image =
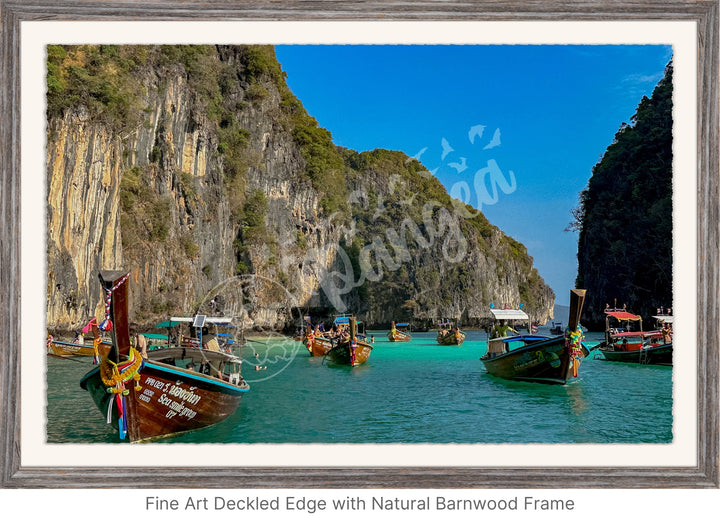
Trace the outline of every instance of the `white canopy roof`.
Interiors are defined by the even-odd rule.
[[[663,323],[673,323],[673,316],[671,315],[657,315],[659,316],[654,316],[652,317],[656,319]]]
[[[232,317],[205,317],[204,324],[231,324],[233,319]],[[195,321],[195,317],[171,317],[170,320],[174,322],[184,322],[191,323]]]
[[[528,314],[522,310],[504,309],[490,309],[491,313],[495,319],[500,320],[528,320],[529,318]]]

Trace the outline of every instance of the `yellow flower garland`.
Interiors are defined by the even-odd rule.
[[[125,383],[130,380],[135,379],[136,383],[135,390],[138,391],[142,388],[139,384],[139,371],[142,365],[142,356],[135,348],[131,347],[129,360],[117,364],[108,359],[104,359],[100,366],[101,378],[104,384],[108,387],[107,392],[115,394],[121,393],[128,396],[129,392],[125,387]],[[119,367],[132,362],[121,374],[119,371]]]

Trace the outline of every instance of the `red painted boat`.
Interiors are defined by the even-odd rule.
[[[139,351],[131,347],[128,323],[128,274],[116,272],[101,272],[100,279],[107,294],[107,326],[112,336],[112,346],[107,354],[102,355],[102,362],[81,379],[80,386],[89,392],[97,407],[110,423],[117,427],[121,439],[136,442],[149,441],[171,436],[209,426],[224,420],[236,410],[244,393],[250,389],[240,374],[241,359],[233,354],[196,347],[161,348],[152,352],[152,358],[144,360]],[[105,321],[99,326],[104,329]]]
[[[672,323],[672,316],[655,316],[659,323],[658,329],[650,331],[642,331],[642,317],[628,311],[624,308],[605,309],[606,319],[605,341],[596,347],[602,353],[605,360],[629,363],[667,365],[673,365],[673,348],[671,340],[671,333],[664,335],[662,327]]]

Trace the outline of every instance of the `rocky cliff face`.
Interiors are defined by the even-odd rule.
[[[544,321],[552,312],[554,295],[538,276],[524,248],[463,206],[461,214],[442,188],[420,165],[397,152],[358,153],[338,150],[288,90],[271,48],[174,46],[152,47],[53,47],[49,49],[47,175],[48,201],[48,329],[74,329],[102,310],[97,272],[103,267],[131,270],[131,317],[146,328],[172,315],[215,311],[236,314],[248,327],[282,327],[300,315],[354,311],[377,326],[399,318],[461,317],[465,321],[485,317],[490,303],[525,303],[532,317]]]

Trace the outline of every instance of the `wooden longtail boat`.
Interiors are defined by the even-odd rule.
[[[128,275],[114,270],[100,273],[101,283],[107,294],[107,330],[111,332],[113,342],[108,354],[102,356],[102,363],[84,376],[79,385],[89,392],[97,407],[107,420],[118,428],[120,439],[135,442],[149,441],[206,427],[224,420],[238,408],[243,393],[248,391],[249,387],[240,374],[241,359],[231,354],[197,347],[170,347],[153,350],[149,359],[143,359],[139,351],[131,347],[128,324]],[[105,321],[100,326],[103,330]]]
[[[103,340],[101,335],[95,318],[92,318],[82,330],[83,334],[92,333],[93,339],[88,343],[81,343],[58,341],[54,340],[48,336],[47,346],[48,354],[65,357],[69,356],[80,357],[93,357],[99,363],[99,354],[103,352],[106,353],[111,345],[111,341]]]
[[[605,309],[606,321],[605,341],[596,347],[602,354],[605,360],[619,362],[643,364],[672,365],[673,350],[672,342],[663,337],[662,326],[672,322],[672,316],[656,316],[659,325],[657,330],[647,331],[642,331],[642,317],[628,311],[624,308]],[[668,333],[667,338],[671,338]]]
[[[91,357],[95,356],[95,349],[93,344],[83,344],[60,341],[53,341],[47,343],[48,353],[59,356],[68,356]]]
[[[304,346],[308,349],[310,356],[315,357],[320,357],[325,356],[332,347],[332,342],[330,338],[323,329],[320,329],[322,322],[317,327],[313,327],[310,317],[305,317],[306,327],[304,336],[302,340]]]
[[[562,323],[553,321],[550,330],[549,329],[550,334],[555,335],[559,335],[563,334],[564,330],[563,331]]]
[[[605,360],[629,363],[664,365],[673,365],[673,347],[672,343],[654,345],[650,344],[629,342],[624,344],[618,341],[610,348],[604,347],[600,348]],[[633,348],[624,349],[624,347],[630,346],[631,344]]]
[[[354,317],[350,317],[350,338],[346,341],[340,341],[334,344],[326,356],[335,364],[355,366],[365,363],[369,357],[373,347],[365,341],[358,339],[357,328],[357,324]]]
[[[392,325],[390,330],[387,335],[390,342],[408,342],[413,339],[409,333],[409,323],[395,323],[395,321],[392,321]],[[401,330],[406,329],[407,331]]]
[[[458,326],[453,327],[451,323],[439,323],[439,327],[438,334],[436,339],[439,344],[445,346],[458,346],[462,344],[466,338],[466,334],[460,330]]]
[[[585,296],[585,290],[572,290],[570,301],[570,318],[565,336],[551,338],[537,335],[518,335],[488,340],[488,352],[481,359],[488,373],[505,379],[553,384],[564,384],[570,379],[577,376],[580,358],[589,353],[582,343],[582,334],[579,328],[579,321]]]
[[[332,340],[321,335],[315,335],[314,333],[310,333],[305,336],[305,338],[303,342],[312,357],[321,357],[327,354],[327,353],[332,347]]]

